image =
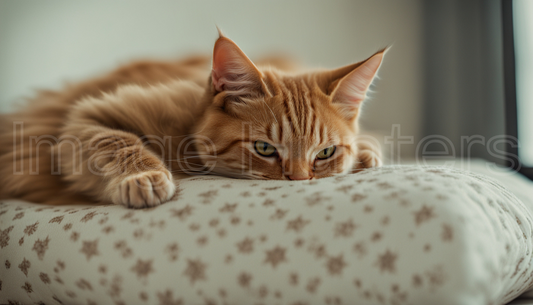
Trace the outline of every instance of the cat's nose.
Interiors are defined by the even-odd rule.
[[[287,177],[291,180],[307,180],[311,179],[311,176],[307,175],[290,175]]]
[[[298,158],[294,158],[284,164],[284,169],[283,174],[290,180],[310,180],[313,176],[313,174],[309,168],[309,166],[306,161]]]

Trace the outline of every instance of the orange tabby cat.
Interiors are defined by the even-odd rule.
[[[18,198],[30,201],[57,204],[80,202],[110,202],[136,208],[156,206],[171,199],[177,189],[173,180],[192,174],[212,173],[236,178],[302,180],[320,178],[381,165],[379,149],[357,139],[359,107],[382,62],[384,49],[364,61],[334,70],[293,73],[268,66],[255,66],[235,43],[221,34],[215,45],[210,76],[209,58],[196,57],[174,62],[137,62],[118,69],[105,76],[70,86],[61,91],[43,91],[22,111],[0,117],[0,198]]]

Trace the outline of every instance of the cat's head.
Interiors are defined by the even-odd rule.
[[[364,61],[333,70],[308,72],[300,74],[290,74],[267,67],[257,67],[233,41],[221,35],[214,46],[212,72],[206,97],[211,104],[207,110],[195,133],[197,149],[203,162],[213,173],[242,178],[303,180],[326,177],[350,171],[358,161],[356,137],[358,132],[357,120],[361,104],[382,62],[384,50],[378,52]]]

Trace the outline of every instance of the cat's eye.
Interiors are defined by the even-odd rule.
[[[330,157],[334,154],[336,150],[336,146],[332,146],[330,147],[329,147],[320,151],[317,155],[317,158],[320,159],[326,159]]]
[[[275,147],[268,143],[263,141],[257,141],[254,143],[254,147],[256,151],[256,152],[262,156],[269,157],[275,155],[275,154],[277,151]]]

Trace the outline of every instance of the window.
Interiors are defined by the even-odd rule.
[[[513,5],[514,50],[515,57],[516,93],[517,121],[517,132],[520,145],[518,149],[518,155],[523,166],[533,167],[533,0],[514,0]]]

